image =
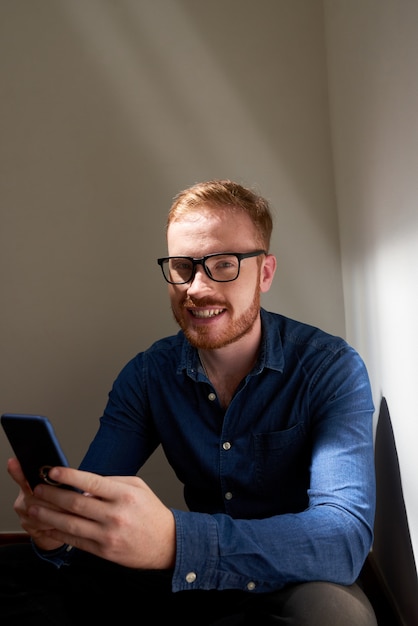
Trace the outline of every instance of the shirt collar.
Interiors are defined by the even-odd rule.
[[[284,366],[284,356],[281,336],[280,331],[280,327],[278,322],[279,316],[269,312],[262,308],[261,309],[262,341],[260,355],[258,363],[260,367],[260,371],[265,367],[276,371],[283,372]]]

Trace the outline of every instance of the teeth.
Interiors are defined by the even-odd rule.
[[[192,314],[196,317],[203,318],[208,318],[216,316],[223,312],[223,309],[212,309],[210,310],[192,310]]]

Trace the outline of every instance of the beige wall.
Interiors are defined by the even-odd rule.
[[[417,357],[418,351],[418,224],[417,184],[418,178],[418,3],[408,0],[325,0],[325,16],[331,116],[336,190],[340,229],[347,339],[359,349],[368,364],[377,408],[382,397],[386,399],[391,417],[407,519],[416,564],[418,552],[418,496],[417,487],[418,465],[417,447],[418,435]],[[412,572],[401,565],[404,556],[398,548],[408,543],[396,521],[401,511],[393,511],[393,503],[389,503],[380,524],[388,540],[377,557],[383,565],[382,572],[397,602],[406,625],[418,623],[417,581],[412,558]]]
[[[272,202],[277,217],[272,247],[280,262],[274,288],[264,301],[267,307],[310,322],[339,334],[344,334],[342,287],[329,132],[322,2],[310,0],[215,1],[177,0],[2,0],[0,7],[0,72],[1,76],[0,153],[1,264],[0,353],[1,412],[38,412],[51,417],[71,464],[78,464],[95,431],[113,379],[126,361],[156,338],[175,331],[165,287],[155,259],[166,251],[164,235],[165,216],[174,193],[193,182],[214,177],[230,177],[258,187]],[[143,474],[169,504],[181,505],[180,491],[158,455]],[[16,490],[3,469],[1,477],[0,531],[19,527],[11,508]],[[10,450],[4,437],[0,437],[0,464],[4,467]]]

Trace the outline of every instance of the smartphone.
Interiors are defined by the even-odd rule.
[[[44,482],[48,484],[78,491],[73,487],[59,483],[49,478],[49,470],[54,466],[69,466],[68,461],[60,446],[52,425],[47,417],[38,415],[22,414],[12,414],[8,413],[1,415],[1,423],[12,448],[21,465],[24,474],[30,486],[33,490],[37,484]]]

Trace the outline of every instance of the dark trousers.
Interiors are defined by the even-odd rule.
[[[219,591],[195,591],[171,592],[171,573],[164,571],[144,571],[126,568],[81,552],[75,554],[72,564],[59,569],[39,559],[28,544],[4,546],[0,550],[0,626],[76,626],[99,623],[124,624],[137,623],[143,626],[161,621],[167,624],[179,619],[182,625],[212,626],[261,626],[270,624],[304,626],[376,626],[377,622],[368,599],[357,585],[347,587],[329,583],[317,582],[292,585],[275,593],[259,594],[233,590]]]

